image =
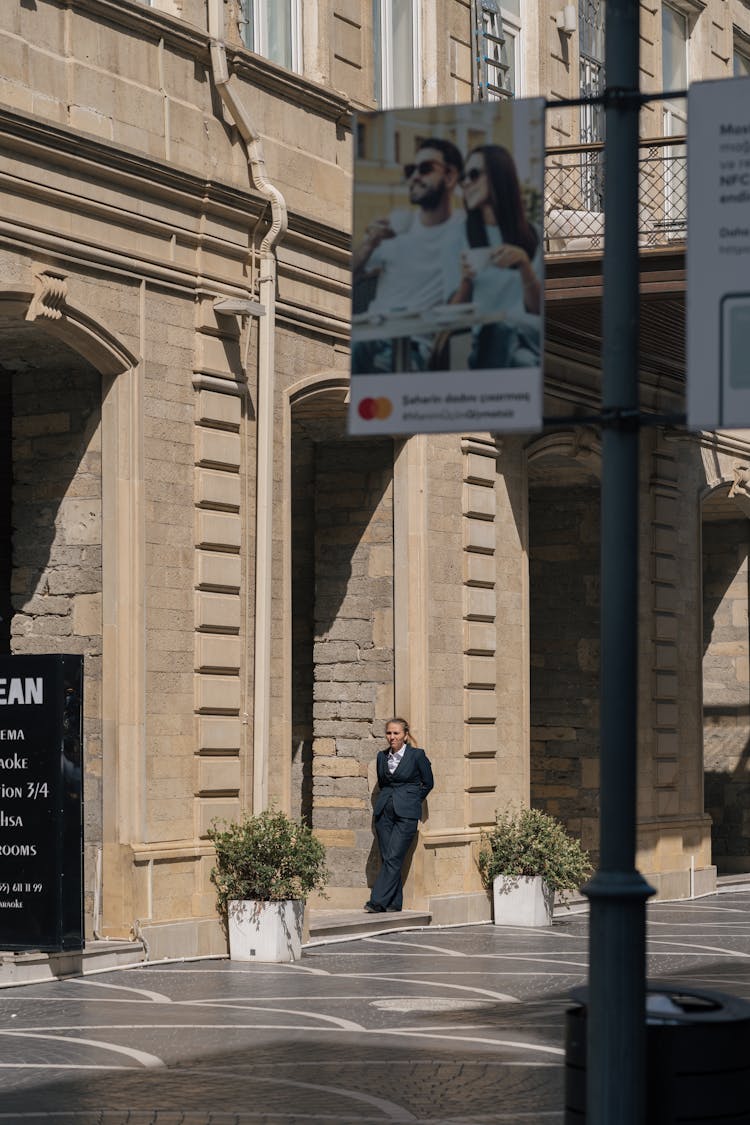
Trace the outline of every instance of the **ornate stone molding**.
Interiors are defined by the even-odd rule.
[[[735,462],[733,466],[733,480],[728,493],[729,498],[735,501],[738,507],[745,516],[750,516],[750,465]]]
[[[575,429],[554,431],[533,441],[527,449],[527,463],[532,464],[546,457],[555,456],[573,459],[598,478],[601,474],[601,441],[598,434],[592,427],[585,426]]]
[[[59,321],[63,315],[62,310],[67,301],[68,294],[67,275],[61,271],[46,270],[34,276],[35,292],[25,317],[26,321],[34,321],[41,317]]]

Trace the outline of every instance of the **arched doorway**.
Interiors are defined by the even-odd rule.
[[[592,434],[559,432],[534,443],[528,450],[529,507],[530,707],[530,804],[559,818],[594,856],[598,845],[599,755],[599,573],[600,535],[599,440]]]
[[[102,598],[102,487],[101,374],[88,360],[32,323],[7,317],[0,319],[0,409],[2,433],[0,444],[0,613],[2,617],[2,650],[7,654],[80,653],[84,658],[84,836],[87,855],[86,916],[94,918],[96,851],[102,847],[102,723],[101,700],[103,643]]]
[[[137,437],[137,405],[132,379],[138,363],[110,334],[66,302],[67,289],[62,274],[42,272],[36,278],[36,292],[0,287],[0,416],[0,610],[0,650],[6,653],[79,653],[84,655],[84,908],[87,937],[107,927],[102,895],[102,859],[108,842],[119,841],[133,795],[123,799],[117,770],[121,725],[130,722],[139,685],[132,675],[127,655],[138,650],[144,620],[133,591],[141,572],[136,564],[144,547],[137,534],[138,467],[133,461],[131,440]],[[113,894],[118,931],[124,881]]]
[[[748,623],[748,596],[750,541],[750,521],[731,495],[730,485],[724,484],[715,489],[702,501],[703,613],[703,702],[704,796],[705,810],[712,818],[712,860],[720,874],[750,873],[750,633]]]
[[[289,430],[289,479],[291,638],[289,803],[293,814],[309,822],[327,845],[331,871],[330,904],[346,904],[354,893],[361,899],[366,870],[372,870],[375,855],[371,825],[372,762],[382,742],[382,726],[393,710],[394,672],[393,609],[393,442],[389,439],[351,440],[346,437],[347,383],[340,375],[320,376],[294,388],[290,395]]]

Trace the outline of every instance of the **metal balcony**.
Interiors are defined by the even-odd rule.
[[[604,200],[605,184],[603,143],[549,148],[546,155],[544,206],[545,252],[549,255],[558,255],[602,252],[604,244]],[[640,179],[639,242],[642,248],[677,247],[685,242],[687,230],[687,176],[685,135],[641,140],[639,148]]]

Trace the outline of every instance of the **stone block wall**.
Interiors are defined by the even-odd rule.
[[[313,747],[313,675],[315,559],[315,503],[314,482],[315,444],[296,430],[293,437],[292,480],[292,606],[292,677],[291,814],[311,825],[313,789],[312,775]]]
[[[195,621],[194,684],[198,740],[196,766],[195,836],[204,836],[213,818],[235,819],[240,812],[242,728],[240,716],[243,686],[241,675],[244,665],[242,643],[247,607],[243,598],[241,488],[243,406],[241,396],[200,386],[200,376],[196,376],[197,388],[190,391],[195,400],[190,410],[195,416],[195,594]],[[179,747],[174,756],[179,761]]]
[[[422,653],[416,643],[407,655],[412,694],[423,707],[424,744],[432,761],[436,784],[426,803],[427,816],[420,830],[421,871],[417,865],[415,891],[441,922],[489,918],[489,904],[478,874],[476,856],[481,830],[492,823],[498,810],[527,803],[529,788],[528,755],[527,555],[525,454],[523,440],[479,434],[470,436],[432,435],[425,439],[425,483],[407,480],[405,488],[413,498],[408,527],[415,540],[415,559],[424,558],[423,612],[428,640]],[[426,494],[423,532],[417,495]],[[410,596],[418,605],[421,591],[413,581]]]
[[[193,748],[193,529],[190,517],[193,499],[193,391],[185,374],[192,360],[192,303],[157,290],[147,292],[144,304],[144,331],[149,341],[143,380],[144,476],[146,666],[146,738],[143,842],[193,839],[192,797],[194,784],[191,756]]]
[[[464,813],[466,825],[474,829],[492,822],[505,796],[499,785],[498,757],[503,707],[503,686],[498,675],[498,655],[502,647],[502,637],[510,623],[507,612],[500,612],[498,603],[506,591],[498,563],[498,543],[497,448],[495,443],[464,439],[462,443],[464,454],[462,499],[463,529],[463,582],[461,614],[463,622],[464,674],[463,678],[464,758],[461,786],[466,791]]]
[[[689,716],[687,699],[679,702],[687,684],[697,688],[698,671],[697,628],[690,629],[690,623],[699,621],[698,585],[690,569],[698,564],[695,540],[698,532],[696,504],[686,504],[681,490],[691,471],[685,450],[659,437],[652,438],[651,469],[648,480],[642,471],[642,502],[646,513],[640,547],[648,552],[647,583],[641,582],[641,608],[651,610],[650,618],[643,617],[640,708],[639,811],[642,818],[677,817],[700,806],[700,771],[695,760],[698,750],[692,718],[698,723],[700,715]]]
[[[750,706],[748,610],[748,551],[750,540],[748,519],[742,518],[736,520],[706,521],[703,528],[704,652],[704,738],[705,806],[712,819],[712,841],[713,859],[720,873],[750,871]]]
[[[641,519],[639,589],[638,772],[638,835],[637,866],[663,897],[685,897],[704,880],[712,887],[716,873],[711,865],[710,823],[704,812],[701,732],[700,571],[700,493],[705,486],[705,469],[712,459],[701,459],[690,436],[675,440],[670,433],[654,429],[644,432],[641,441],[640,490]]]
[[[366,886],[366,872],[372,877],[376,854],[372,826],[373,761],[383,742],[384,724],[392,712],[393,656],[392,624],[393,604],[393,561],[392,447],[390,441],[322,443],[316,447],[315,496],[315,602],[313,770],[313,826],[328,848],[332,893],[338,888]]]
[[[596,848],[598,828],[599,679],[599,496],[597,488],[583,485],[567,489],[536,487],[530,492],[529,507],[530,574],[531,716],[531,803],[563,821],[589,851]]]

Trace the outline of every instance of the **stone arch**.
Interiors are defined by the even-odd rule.
[[[283,539],[286,546],[285,567],[284,616],[288,624],[285,637],[287,679],[284,692],[284,724],[286,736],[282,742],[292,750],[275,772],[282,784],[284,801],[289,803],[293,813],[311,823],[312,819],[313,668],[312,659],[314,600],[314,496],[312,483],[314,447],[320,441],[340,440],[345,435],[349,385],[347,374],[334,370],[323,371],[304,377],[284,390],[284,452]]]
[[[113,377],[136,366],[139,361],[111,332],[84,312],[67,303],[67,290],[64,274],[53,271],[43,271],[35,276],[35,289],[0,285],[0,319],[34,324],[49,335],[58,339],[87,360],[104,376]]]
[[[530,803],[561,819],[588,849],[596,849],[598,839],[598,802],[599,572],[599,484],[601,469],[601,444],[597,433],[589,429],[562,429],[533,440],[526,448],[528,499],[530,680]]]
[[[139,358],[85,311],[68,304],[65,274],[49,267],[36,274],[33,287],[0,286],[0,336],[15,343],[16,387],[25,370],[37,370],[42,383],[61,361],[79,372],[78,380],[88,381],[98,416],[90,415],[88,435],[100,449],[99,486],[96,544],[101,550],[100,589],[80,596],[74,592],[83,584],[70,583],[74,636],[46,636],[43,626],[35,643],[33,613],[29,618],[29,643],[54,651],[86,651],[85,629],[93,628],[102,639],[95,656],[90,651],[86,715],[92,744],[102,747],[86,797],[87,815],[98,804],[97,822],[88,825],[85,858],[86,922],[88,936],[108,928],[119,931],[119,919],[129,914],[123,900],[122,845],[134,838],[139,798],[132,780],[143,740],[142,657],[144,630],[142,598],[143,548],[141,529],[142,467],[140,463]],[[62,524],[65,515],[53,498],[51,519]],[[28,381],[23,386],[28,401],[41,396]],[[108,919],[103,894],[110,894],[114,919]],[[57,385],[56,398],[64,407],[66,386]],[[4,352],[6,373],[13,362],[7,346]],[[85,545],[87,532],[84,518],[78,537]],[[80,487],[75,482],[71,492],[73,505]],[[37,418],[33,432],[45,429]],[[117,857],[113,871],[111,861],[113,849]],[[54,418],[46,427],[55,430]]]
[[[561,429],[545,435],[530,442],[526,449],[526,459],[531,476],[538,470],[551,475],[555,466],[565,470],[566,475],[592,476],[601,477],[601,441],[597,432],[589,428],[580,427],[575,429]]]
[[[292,410],[303,403],[324,397],[338,403],[343,407],[349,404],[349,376],[335,369],[324,371],[306,377],[296,382],[285,391],[289,407]]]

